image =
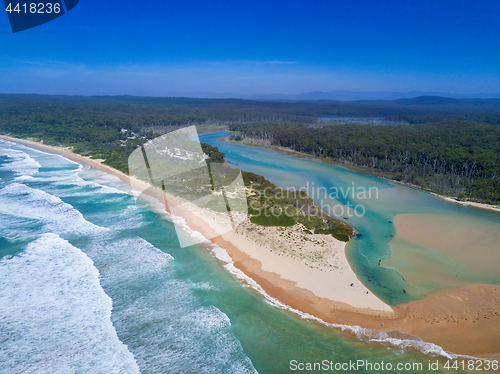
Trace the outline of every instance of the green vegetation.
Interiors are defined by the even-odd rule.
[[[408,125],[380,126],[357,124],[350,124],[327,126],[320,128],[308,128],[300,127],[243,123],[230,125],[230,130],[238,132],[231,139],[254,139],[265,141],[269,144],[285,147],[319,157],[329,158],[335,161],[380,170],[377,174],[435,192],[490,203],[500,203],[500,126],[467,121],[449,121],[443,122]]]
[[[248,190],[247,195],[247,201],[249,208],[249,213],[251,222],[263,226],[292,226],[298,223],[302,224],[305,228],[305,232],[310,233],[331,235],[336,238],[342,241],[347,241],[355,235],[354,229],[344,222],[334,219],[322,212],[318,206],[304,191],[286,190],[279,188],[261,176],[253,173],[246,172],[242,172],[243,179]]]
[[[336,102],[332,101],[303,102],[224,99],[155,98],[122,96],[116,97],[92,97],[25,95],[0,95],[0,134],[42,140],[46,144],[72,147],[74,152],[95,158],[104,159],[104,163],[128,173],[128,156],[140,145],[162,134],[190,125],[195,125],[201,131],[229,126],[231,130],[237,131],[236,139],[255,139],[261,144],[278,145],[339,162],[363,167],[365,172],[377,170],[376,174],[418,186],[427,190],[448,195],[498,204],[500,200],[500,99],[453,99],[437,97],[422,97],[389,101]],[[400,125],[379,126],[348,123],[338,124],[317,119],[323,117],[383,117],[388,123]],[[214,162],[221,162],[221,155],[213,154]],[[207,155],[215,151],[207,148]]]
[[[251,215],[250,221],[255,224],[263,226],[273,226],[286,227],[293,226],[297,223],[293,218],[285,214],[274,215],[269,211],[265,211],[260,215]]]
[[[253,173],[242,171],[242,175],[246,190],[246,195],[250,221],[256,225],[286,227],[293,226],[298,223],[302,224],[307,232],[312,233],[331,235],[339,240],[347,241],[355,235],[354,229],[350,226],[323,213],[317,205],[304,191],[294,191],[281,189],[270,182],[262,176]],[[174,196],[183,198],[189,201],[198,201],[201,206],[219,212],[227,212],[229,207],[221,198],[210,198],[212,189],[219,189],[225,181],[231,182],[239,176],[239,170],[232,167],[224,162],[225,155],[217,147],[201,142],[203,152],[210,157],[206,159],[210,172],[209,178],[204,167],[173,176],[164,182],[165,190]]]
[[[210,145],[202,142],[201,144],[203,152],[204,153],[210,157],[206,160],[209,162],[220,163],[224,162],[224,160],[225,154],[219,151],[219,149],[215,146]]]
[[[500,125],[500,112],[480,112],[478,113],[468,113],[446,114],[430,114],[408,115],[395,115],[385,116],[386,121],[405,122],[411,124],[420,124],[444,122],[459,121],[467,121],[495,125]]]

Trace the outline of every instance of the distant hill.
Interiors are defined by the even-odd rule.
[[[481,99],[500,98],[500,92],[494,93],[460,94],[444,92],[426,91],[411,91],[407,92],[387,91],[355,91],[339,90],[337,91],[315,91],[296,94],[283,94],[279,93],[273,94],[254,94],[231,92],[218,93],[210,92],[183,92],[167,91],[161,96],[166,97],[177,97],[207,99],[228,99],[265,100],[298,101],[317,101],[321,100],[338,101],[382,100],[390,100],[407,99],[424,96],[435,96],[458,99],[467,99],[477,98]],[[145,96],[140,93],[141,96]]]
[[[276,100],[312,101],[323,100],[346,101],[375,100],[387,100],[410,99],[418,97],[435,97],[459,99],[470,99],[477,98],[481,99],[500,98],[500,93],[488,94],[483,93],[473,94],[457,94],[442,92],[425,92],[421,91],[401,92],[389,92],[363,91],[359,92],[355,91],[315,91],[311,92],[298,94],[280,94],[258,95],[252,96],[253,99]]]
[[[482,99],[478,98],[460,99],[436,96],[421,96],[421,97],[393,100],[394,103],[401,105],[423,108],[427,110],[433,111],[433,108],[438,111],[445,112],[485,112],[487,111],[496,112],[500,111],[500,99]]]

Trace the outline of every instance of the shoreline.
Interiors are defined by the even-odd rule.
[[[480,285],[435,293],[421,300],[393,307],[392,311],[369,308],[356,308],[345,303],[318,296],[309,290],[300,286],[294,281],[283,277],[278,273],[263,268],[267,265],[253,257],[241,249],[241,245],[234,236],[224,234],[215,238],[210,241],[227,251],[235,267],[257,283],[269,296],[290,307],[318,318],[327,323],[357,326],[386,333],[390,337],[414,340],[420,338],[426,342],[431,342],[440,346],[445,350],[457,354],[500,359],[500,335],[496,333],[500,320],[500,286],[488,285]],[[140,191],[152,187],[147,184],[90,158],[74,154],[67,148],[60,148],[48,146],[32,141],[8,137],[0,136],[3,139],[25,145],[44,152],[60,155],[76,162],[85,164],[120,178],[124,182],[136,184]],[[184,218],[189,229],[200,232],[203,236],[213,237],[210,227],[193,214],[177,205],[172,207],[170,213]],[[163,191],[157,189],[150,189],[148,195],[164,203]],[[486,304],[484,300],[492,300]]]
[[[295,157],[304,158],[318,161],[322,163],[339,166],[351,171],[373,176],[380,178],[428,193],[440,198],[448,202],[468,206],[500,212],[500,204],[499,206],[471,201],[461,201],[451,196],[441,195],[431,191],[426,190],[416,185],[406,183],[389,178],[383,175],[385,173],[378,169],[360,166],[353,164],[342,163],[327,159],[314,156],[284,147],[269,145],[252,144],[241,142],[237,142],[228,140],[229,134],[228,137],[221,139],[221,141],[233,144],[270,149],[282,154],[291,155]],[[373,173],[365,172],[372,169]]]

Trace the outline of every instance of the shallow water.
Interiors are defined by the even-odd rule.
[[[267,300],[230,272],[234,268],[218,260],[205,246],[197,245],[180,249],[172,221],[158,212],[156,204],[136,203],[126,184],[116,178],[55,156],[0,140],[0,373],[48,373],[283,373],[290,372],[290,360],[301,362],[319,362],[325,359],[337,364],[366,359],[369,363],[422,364],[424,373],[429,362],[449,356],[436,345],[391,339],[384,335],[349,326],[330,326],[303,318],[282,308],[272,300]],[[213,248],[221,259],[225,256],[221,250]],[[359,372],[381,372],[360,368]]]
[[[382,179],[350,171],[338,166],[322,163],[316,160],[285,155],[269,149],[232,144],[219,141],[228,133],[219,132],[200,135],[200,140],[218,146],[226,155],[228,161],[243,170],[259,173],[282,188],[304,188],[315,201],[328,213],[351,224],[360,235],[348,245],[348,257],[356,273],[369,289],[390,305],[396,305],[414,300],[441,289],[480,283],[500,284],[500,242],[494,238],[481,245],[473,245],[468,249],[474,252],[474,262],[470,262],[470,257],[456,255],[453,248],[444,251],[442,246],[435,246],[432,240],[425,243],[410,243],[393,239],[396,233],[394,218],[400,214],[426,214],[441,217],[435,222],[437,231],[449,232],[450,227],[459,232],[464,232],[473,228],[487,227],[490,232],[500,233],[500,213],[448,202],[431,194]],[[349,204],[357,210],[345,208]],[[464,253],[467,247],[456,251]],[[491,252],[497,253],[493,257],[493,266]]]

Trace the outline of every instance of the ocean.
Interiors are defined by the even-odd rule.
[[[345,372],[341,367],[356,362],[358,373],[381,372],[380,365],[392,364],[393,372],[429,372],[428,364],[455,356],[430,343],[392,339],[386,335],[352,326],[328,325],[293,311],[268,297],[234,268],[223,250],[208,243],[180,248],[171,217],[154,201],[136,203],[128,185],[117,178],[58,156],[0,140],[0,373],[293,373],[300,363],[322,363],[323,372]],[[200,235],[185,228],[186,237]],[[397,371],[396,364],[408,365]]]

